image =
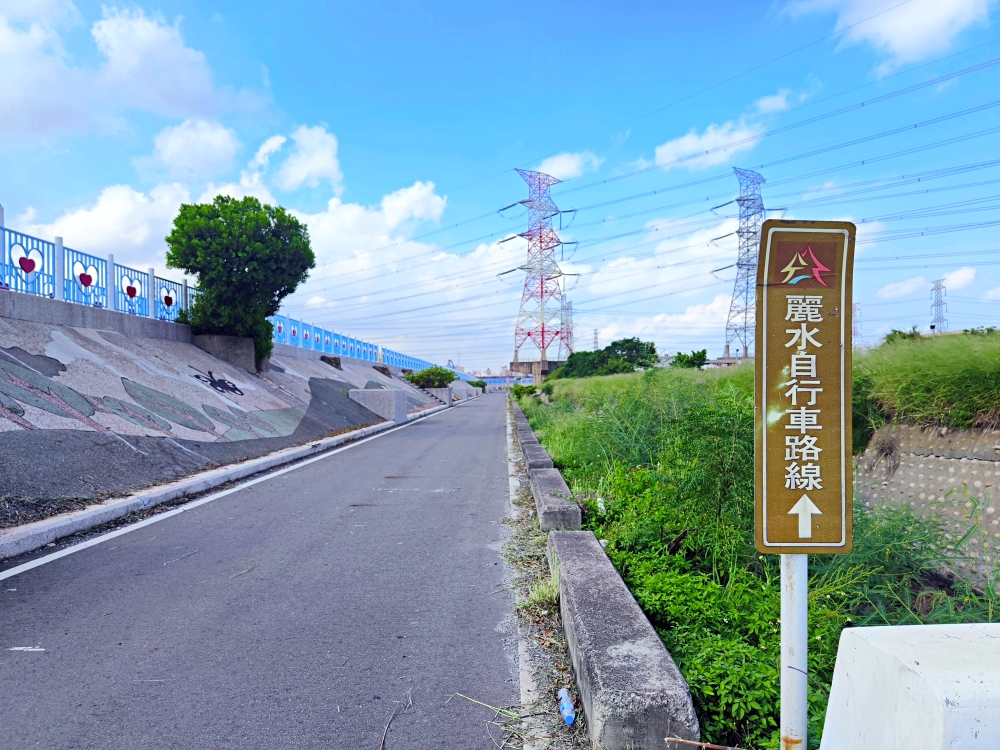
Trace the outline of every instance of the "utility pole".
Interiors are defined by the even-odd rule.
[[[552,218],[560,213],[549,193],[551,187],[561,181],[547,174],[516,169],[529,186],[529,198],[520,202],[529,210],[529,229],[520,235],[528,241],[528,252],[524,290],[515,330],[514,362],[518,362],[518,350],[529,339],[539,348],[541,371],[547,370],[547,349],[557,339],[572,353],[572,329],[565,326],[565,301],[560,280],[563,275],[555,259],[555,251],[562,243],[552,225]]]
[[[932,300],[931,310],[933,317],[931,325],[931,330],[934,335],[947,330],[947,320],[943,317],[948,305],[943,301],[946,294],[945,280],[942,278],[934,281],[931,292]]]
[[[730,347],[734,342],[738,345],[735,357],[740,358],[739,345],[742,345],[742,357],[749,357],[754,344],[756,317],[756,281],[761,225],[765,212],[759,187],[766,181],[761,174],[750,170],[735,168],[735,172],[740,184],[740,194],[736,201],[739,206],[739,228],[737,232],[739,244],[734,291],[726,329],[726,354],[729,355]]]

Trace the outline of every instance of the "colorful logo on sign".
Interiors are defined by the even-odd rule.
[[[825,288],[829,286],[822,277],[822,273],[830,273],[831,269],[822,264],[817,258],[811,247],[807,245],[806,253],[797,252],[792,259],[781,271],[785,276],[780,283],[794,285],[804,280],[812,278]],[[806,269],[810,270],[806,273],[800,273]]]

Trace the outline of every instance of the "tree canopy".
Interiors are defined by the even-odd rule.
[[[707,349],[697,351],[693,351],[689,354],[678,352],[671,362],[671,367],[700,369],[707,363]]]
[[[270,355],[273,348],[272,326],[266,317],[276,314],[283,298],[294,291],[315,265],[307,228],[283,208],[264,205],[253,196],[240,199],[219,195],[209,204],[182,205],[168,237],[167,266],[198,276],[198,292],[185,317],[196,334],[218,334],[253,337],[258,362]]]

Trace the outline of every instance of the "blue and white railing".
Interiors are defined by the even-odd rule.
[[[175,322],[180,312],[190,307],[199,292],[185,281],[177,282],[155,276],[154,269],[143,271],[116,263],[113,254],[103,258],[65,247],[60,236],[49,242],[3,227],[3,207],[0,205],[0,288],[170,322]],[[365,361],[418,370],[433,366],[430,362],[384,348],[377,344],[339,334],[280,315],[268,319],[274,324],[274,342]]]
[[[384,348],[377,344],[347,336],[282,315],[276,315],[268,319],[274,327],[273,339],[277,343],[320,351],[329,355],[346,357],[404,368],[419,370],[432,366],[430,362]]]

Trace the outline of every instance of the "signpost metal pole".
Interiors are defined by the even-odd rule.
[[[783,750],[793,750],[806,747],[808,712],[808,666],[807,661],[808,639],[808,554],[782,554],[780,558],[781,593],[780,732]]]
[[[851,223],[768,220],[762,225],[757,280],[757,306],[755,407],[756,427],[755,523],[757,549],[763,553],[780,555],[781,614],[780,695],[781,750],[804,750],[807,746],[808,711],[808,554],[846,554],[852,546],[851,394],[851,293],[855,228]]]

